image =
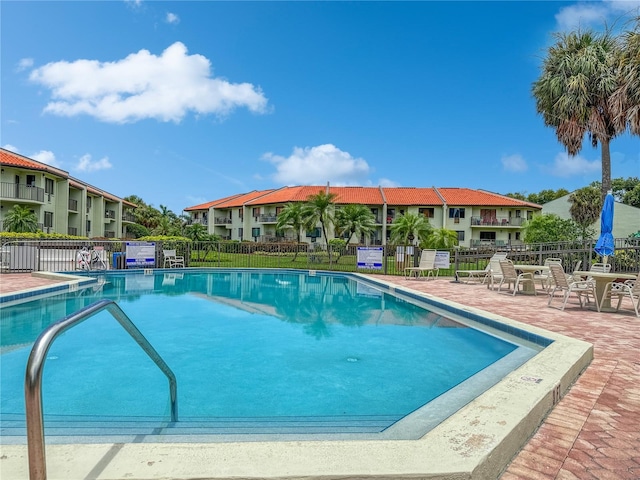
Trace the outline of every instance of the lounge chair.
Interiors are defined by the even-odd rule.
[[[540,287],[548,292],[550,290],[552,282],[551,283],[552,278],[549,270],[543,270],[533,275],[535,280],[540,281]],[[546,267],[553,263],[562,265],[562,259],[558,258],[546,258],[543,265]]]
[[[612,299],[617,296],[618,302],[616,308],[617,312],[620,308],[622,300],[626,297],[630,298],[637,317],[640,317],[640,272],[635,280],[627,280],[624,282],[611,282],[606,285],[605,288],[604,294],[600,303],[599,308],[601,308],[605,301],[605,299]]]
[[[583,306],[582,298],[585,297],[588,304],[591,294],[594,298],[598,312],[600,307],[597,301],[595,282],[588,280],[573,281],[569,282],[568,278],[564,271],[562,265],[552,263],[549,267],[553,279],[554,287],[549,293],[549,297],[548,306],[550,306],[556,291],[564,292],[563,302],[561,310],[564,310],[569,297],[573,293],[577,294],[581,309]]]
[[[503,252],[499,252],[494,254],[491,258],[485,269],[479,270],[456,270],[455,275],[456,281],[461,281],[461,275],[464,275],[464,278],[466,278],[467,282],[471,282],[473,280],[479,280],[483,285],[490,275],[491,261],[496,262],[501,259],[506,259],[507,253]]]
[[[438,277],[439,269],[435,266],[436,250],[428,250],[426,249],[421,252],[419,267],[408,267],[404,269],[406,279],[413,276],[417,279],[421,275],[426,277],[427,280],[431,275],[434,279]]]
[[[177,256],[175,248],[172,250],[163,250],[163,255],[164,261],[163,268],[176,268],[185,266],[184,261],[184,256]]]
[[[508,288],[513,282],[513,296],[517,293],[520,285],[524,285],[529,282],[532,286],[532,292],[536,295],[534,279],[533,274],[528,272],[518,274],[512,262],[508,259],[498,260],[502,273],[502,277],[498,287],[498,292],[500,292],[502,285],[506,282]]]

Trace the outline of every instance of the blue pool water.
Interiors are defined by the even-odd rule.
[[[116,301],[169,365],[178,379],[179,418],[253,419],[294,418],[382,418],[378,431],[425,405],[521,347],[458,322],[349,276],[241,271],[139,274],[125,273],[104,275],[101,285],[1,308],[1,342],[0,413],[5,419],[24,414],[24,378],[26,361],[35,338],[47,325],[104,297]],[[49,351],[43,377],[44,412],[49,417],[169,418],[168,380],[108,313],[103,312],[61,335]]]

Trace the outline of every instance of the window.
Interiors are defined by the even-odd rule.
[[[91,232],[91,220],[87,220],[86,223],[86,225],[87,233]]]
[[[516,210],[515,213],[515,217],[517,218],[521,218],[521,212],[520,210]]]
[[[480,232],[480,240],[495,240],[496,238],[496,232]]]
[[[282,206],[278,207],[276,207],[276,211],[275,209],[276,216],[280,215],[284,209],[284,207]]]
[[[528,211],[527,210],[526,215],[527,220],[531,220],[533,216],[533,212],[532,211]]]
[[[260,228],[258,227],[254,228],[252,228],[252,237],[255,239],[260,236]]]
[[[419,214],[422,215],[427,218],[434,218],[434,208],[419,208]]]
[[[516,232],[515,234],[515,238],[516,240],[520,240],[520,232]]]
[[[257,217],[261,216],[260,215],[260,207],[256,207],[252,209],[252,216]]]
[[[317,227],[315,228],[306,232],[306,237],[314,239],[315,238],[320,238],[321,236],[321,231],[319,227]]]
[[[465,208],[449,208],[449,218],[465,218]]]
[[[35,186],[35,175],[26,175],[26,185],[29,186]]]
[[[238,238],[239,240],[243,240],[243,228],[241,227],[242,228],[238,228]]]
[[[238,215],[240,220],[244,219],[243,218],[243,208],[239,208],[238,211]]]
[[[44,212],[44,227],[53,227],[53,212]]]
[[[54,194],[54,183],[53,179],[47,178],[45,178],[45,193],[50,194]]]
[[[456,231],[459,243],[460,242],[465,240],[465,231]]]
[[[91,208],[92,204],[92,197],[87,197],[87,208]]]

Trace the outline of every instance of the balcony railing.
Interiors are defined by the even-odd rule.
[[[520,217],[504,218],[492,218],[488,217],[486,218],[475,216],[471,218],[471,226],[486,226],[503,227],[507,227],[522,226],[524,219]]]
[[[123,213],[122,220],[124,221],[132,223],[136,223],[136,219],[135,215],[132,212],[126,211]]]
[[[231,224],[232,222],[232,220],[230,218],[226,217],[215,217],[214,220],[214,224]]]
[[[78,201],[74,199],[69,199],[68,205],[68,209],[71,211],[77,212],[78,210]]]
[[[192,224],[197,224],[208,225],[208,219],[206,218],[198,218],[196,219],[192,219]]]
[[[106,211],[105,212],[105,218],[112,219],[114,219],[115,221],[116,216],[116,212],[113,210],[108,210]]]
[[[275,214],[262,214],[258,217],[258,221],[261,223],[276,223],[277,221],[277,215]]]
[[[68,234],[71,235],[77,236],[78,234],[78,229],[75,227],[68,227]]]
[[[0,185],[0,198],[25,200],[44,203],[44,198],[45,192],[43,188],[33,186],[24,184],[11,183],[7,182],[2,182]]]

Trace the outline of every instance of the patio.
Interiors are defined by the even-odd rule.
[[[454,283],[450,277],[427,281],[380,275],[375,277],[413,289],[512,318],[516,320],[592,343],[595,349],[593,362],[550,414],[527,444],[514,459],[500,478],[504,480],[581,479],[640,479],[640,360],[640,321],[630,309],[614,314],[580,309],[575,298],[571,298],[564,312],[556,308],[547,308],[547,295],[530,296],[518,295],[514,298],[507,292],[498,293],[487,289],[485,285]],[[56,281],[24,274],[0,275],[0,294],[56,283]]]

